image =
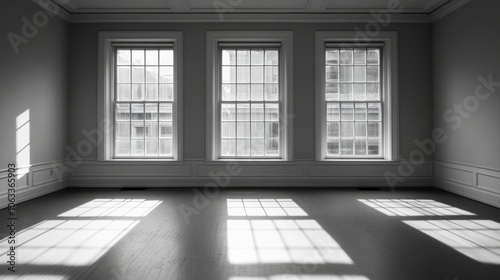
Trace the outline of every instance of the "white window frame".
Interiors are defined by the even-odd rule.
[[[360,38],[356,31],[318,31],[316,34],[316,40],[315,44],[316,52],[315,56],[316,103],[315,107],[316,115],[316,161],[397,161],[399,152],[399,113],[398,98],[399,94],[398,73],[398,37],[397,32],[388,31],[380,32],[375,36]],[[381,81],[382,89],[381,93],[383,118],[382,122],[383,130],[383,152],[382,157],[378,158],[365,157],[351,158],[327,158],[326,153],[326,102],[324,97],[325,93],[325,52],[327,43],[336,43],[340,44],[345,43],[351,46],[358,44],[364,48],[371,43],[383,43],[384,45],[381,54]]]
[[[98,143],[98,160],[103,161],[181,161],[183,148],[182,91],[182,62],[183,38],[182,31],[103,31],[98,34],[98,127],[100,137],[102,137]],[[173,138],[172,157],[144,157],[114,158],[114,123],[113,112],[114,85],[115,57],[113,44],[120,43],[143,44],[160,43],[173,44],[174,58],[174,91],[173,116]]]
[[[207,79],[206,83],[207,89],[207,109],[206,132],[207,136],[206,157],[209,161],[225,160],[238,161],[289,161],[293,159],[293,116],[293,97],[293,31],[208,31],[206,36],[206,69]],[[281,157],[277,158],[253,158],[249,157],[245,158],[241,157],[233,158],[221,158],[219,149],[220,145],[220,117],[218,95],[220,83],[219,70],[219,43],[236,43],[244,45],[246,43],[250,45],[257,43],[281,43],[280,52],[280,100],[282,107],[280,114],[280,151]]]

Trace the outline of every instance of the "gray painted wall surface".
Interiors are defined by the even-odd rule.
[[[296,114],[294,132],[294,157],[298,160],[313,160],[315,156],[314,149],[314,102],[315,98],[314,87],[314,41],[315,31],[340,30],[353,30],[356,25],[352,24],[254,24],[216,23],[204,24],[194,23],[172,24],[78,24],[71,24],[71,64],[70,119],[69,144],[74,147],[85,138],[81,131],[96,129],[97,120],[97,41],[98,31],[132,30],[162,30],[183,31],[184,43],[184,159],[190,160],[205,159],[206,136],[205,125],[205,78],[205,36],[207,30],[292,30],[294,34],[294,113]],[[386,29],[399,32],[400,100],[400,154],[406,158],[416,147],[413,140],[429,138],[432,124],[432,24],[393,24]],[[97,148],[86,158],[97,159]],[[364,30],[364,24],[359,27]]]
[[[20,44],[18,54],[16,54],[6,34],[11,32],[21,35],[24,23],[21,18],[25,17],[32,23],[34,14],[44,10],[32,1],[22,1],[12,0],[4,4],[0,10],[0,52],[1,56],[0,85],[0,170],[6,169],[9,162],[16,162],[16,117],[28,109],[30,110],[30,164],[35,164],[61,160],[65,157],[64,149],[67,144],[67,103],[69,76],[69,24],[58,17],[49,17],[45,25],[41,24],[36,34],[25,44]]]
[[[489,0],[474,0],[433,25],[434,89],[434,126],[444,128],[450,138],[443,144],[439,145],[434,159],[484,167],[500,171],[500,87],[496,87],[496,91],[486,100],[480,101],[477,110],[468,111],[464,106],[466,118],[461,118],[461,126],[458,121],[457,114],[453,113],[454,119],[446,121],[443,116],[449,109],[454,110],[454,104],[463,104],[466,100],[470,102],[468,107],[473,109],[474,102],[471,96],[475,95],[476,87],[481,84],[477,77],[487,78],[491,73],[493,81],[500,82],[500,29],[500,2]],[[480,93],[489,92],[483,88]],[[453,115],[447,115],[448,119]]]

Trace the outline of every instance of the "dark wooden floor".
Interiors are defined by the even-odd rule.
[[[52,230],[59,230],[62,222],[72,221],[87,223],[91,221],[134,221],[138,223],[121,237],[116,237],[112,246],[104,240],[100,245],[103,253],[95,260],[85,258],[85,243],[57,242],[34,244],[43,252],[52,251],[34,256],[36,250],[24,248],[22,244],[17,249],[17,275],[24,279],[166,279],[189,280],[193,279],[214,280],[280,280],[289,279],[334,280],[338,279],[353,280],[433,280],[500,279],[500,250],[499,241],[500,228],[494,228],[500,220],[500,209],[492,207],[432,188],[398,190],[394,192],[387,190],[333,189],[319,188],[225,189],[208,201],[208,205],[197,213],[192,215],[188,224],[181,214],[181,204],[192,207],[195,194],[191,188],[152,188],[145,190],[121,191],[117,189],[84,189],[70,188],[23,203],[18,206],[18,230],[28,229],[32,239],[44,232],[30,227],[51,222]],[[228,220],[281,220],[304,220],[315,221],[340,246],[339,250],[345,252],[352,263],[323,260],[319,262],[282,261],[268,262],[264,260],[254,261],[249,254],[247,263],[236,263],[228,257]],[[479,220],[488,221],[489,227],[475,229],[490,236],[486,243],[481,239],[478,246],[464,244],[467,249],[477,250],[471,257],[404,222],[412,221],[418,223],[436,220],[461,221],[467,230],[467,222]],[[307,215],[288,217],[240,217],[228,216],[227,199],[292,199]],[[82,216],[75,212],[67,212],[95,199],[142,199],[162,202],[144,217],[112,215],[92,215]],[[389,216],[359,200],[369,200],[386,205],[381,199],[405,199],[414,204],[418,200],[431,200],[475,214],[471,216],[454,212],[436,216],[432,209],[423,207],[416,211],[429,211],[427,216]],[[6,242],[2,242],[0,273],[0,279],[15,275],[7,271],[5,250]],[[64,253],[81,250],[82,258],[66,255],[58,259],[57,253]],[[0,239],[6,238],[9,234],[3,225],[0,230]],[[7,210],[2,208],[0,215],[1,220],[7,222]],[[474,235],[469,233],[468,238],[474,243]]]

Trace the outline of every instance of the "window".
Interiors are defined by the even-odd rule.
[[[277,37],[271,36],[276,32],[245,32],[231,33],[209,32],[209,46],[207,67],[211,66],[208,72],[208,82],[210,91],[209,114],[209,158],[213,160],[222,159],[264,159],[286,160],[291,158],[290,147],[291,120],[285,116],[290,115],[291,89],[289,76],[292,72],[291,65],[289,61],[291,36],[289,32],[277,32]]]
[[[181,33],[177,32],[100,32],[100,39],[101,66],[100,83],[101,94],[100,99],[100,112],[103,117],[103,122],[100,127],[104,135],[104,143],[99,151],[100,159],[109,160],[131,159],[176,160],[180,159],[181,133],[181,77]]]
[[[320,134],[317,143],[317,159],[322,160],[354,159],[378,159],[393,160],[397,154],[397,123],[396,90],[397,86],[396,71],[396,37],[394,33],[383,33],[369,42],[357,42],[348,36],[349,32],[317,32],[317,39],[317,111],[317,130]]]

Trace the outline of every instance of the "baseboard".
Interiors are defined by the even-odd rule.
[[[436,160],[434,163],[434,186],[453,193],[475,200],[500,208],[500,170],[460,163],[441,161]]]

